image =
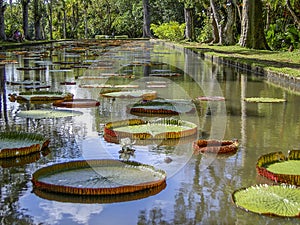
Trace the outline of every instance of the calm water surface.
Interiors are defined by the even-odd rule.
[[[41,46],[3,52],[10,58],[17,60],[17,64],[8,64],[0,67],[1,89],[1,100],[0,117],[1,131],[13,130],[41,133],[50,139],[49,151],[29,157],[10,160],[1,160],[0,176],[1,184],[0,218],[2,224],[129,224],[264,224],[298,224],[300,219],[291,219],[262,216],[244,211],[235,207],[231,200],[231,195],[234,190],[256,184],[271,182],[256,175],[255,167],[256,161],[260,155],[275,151],[281,151],[286,154],[290,149],[299,149],[300,129],[300,95],[274,85],[257,76],[239,72],[233,69],[202,60],[193,52],[146,41],[138,42],[125,42],[118,46],[107,45],[96,43],[90,44],[78,42],[60,43],[50,46]],[[119,159],[120,145],[106,142],[103,137],[103,127],[106,122],[131,118],[143,118],[128,113],[128,105],[139,101],[139,99],[112,99],[99,96],[104,88],[83,88],[79,85],[100,84],[131,84],[138,85],[140,89],[156,90],[161,99],[184,99],[196,110],[192,113],[184,114],[176,117],[198,124],[199,138],[238,139],[240,143],[239,152],[230,156],[202,155],[193,153],[192,143],[197,137],[162,146],[158,140],[133,147],[137,150],[131,160],[149,164],[166,171],[168,175],[166,187],[156,193],[144,193],[139,195],[105,198],[94,197],[86,198],[48,194],[33,191],[31,176],[37,169],[54,163],[80,159]],[[101,103],[99,107],[73,109],[84,113],[80,116],[56,119],[26,119],[16,116],[16,112],[30,109],[53,108],[52,104],[21,104],[9,101],[8,94],[24,91],[20,86],[8,84],[10,81],[37,80],[52,87],[45,90],[72,92],[75,98],[95,99]],[[267,104],[245,103],[244,97],[268,97],[285,98],[287,103]],[[100,73],[112,73],[127,74],[130,78],[113,77],[100,80],[81,79],[86,76],[99,76]],[[194,100],[200,96],[224,96],[226,101],[201,103]],[[20,71],[17,67],[45,65],[47,69],[43,71]],[[179,73],[180,76],[171,77],[153,76],[153,73]],[[166,87],[147,87],[147,82],[162,82]],[[72,51],[73,47],[84,46],[82,51]],[[76,82],[76,85],[61,85],[60,82]],[[75,68],[71,66],[84,64],[88,68]],[[29,51],[26,56],[18,51]],[[164,160],[171,157],[171,162]]]

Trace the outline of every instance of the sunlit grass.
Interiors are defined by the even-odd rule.
[[[208,55],[212,55],[217,56],[224,58],[242,63],[248,64],[252,66],[262,67],[265,71],[271,71],[288,75],[298,77],[300,77],[300,49],[297,49],[292,52],[284,51],[276,51],[262,50],[248,49],[237,45],[233,46],[225,46],[213,45],[194,43],[184,43],[184,47],[185,46],[192,49],[197,52],[203,52]]]

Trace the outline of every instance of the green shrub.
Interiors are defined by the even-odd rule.
[[[275,24],[271,24],[268,29],[266,33],[266,38],[269,45],[273,50],[285,50],[289,49],[290,46],[292,46],[296,49],[300,47],[300,33],[296,26],[291,24],[285,25],[284,21],[282,19],[278,19]]]
[[[158,37],[160,39],[164,39],[172,41],[178,41],[184,39],[184,35],[185,25],[184,23],[180,25],[179,23],[174,21],[171,21],[167,23],[163,23],[159,25],[153,24],[151,24],[151,30],[153,31],[154,35]]]

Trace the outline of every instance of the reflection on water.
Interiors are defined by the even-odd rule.
[[[18,64],[0,65],[0,131],[11,130],[41,133],[50,139],[49,152],[22,159],[2,160],[0,169],[1,189],[0,217],[2,224],[108,224],[274,224],[295,224],[298,220],[260,216],[237,209],[231,202],[231,193],[236,189],[267,181],[257,176],[255,169],[256,160],[260,155],[274,151],[284,151],[299,148],[300,127],[300,95],[275,86],[252,74],[244,74],[227,67],[221,66],[202,60],[192,52],[147,41],[131,42],[123,41],[120,45],[79,42],[58,43],[54,45],[33,47],[26,49],[6,51],[7,58],[17,60]],[[172,116],[198,124],[199,135],[190,139],[184,139],[174,143],[156,140],[134,146],[135,154],[130,159],[146,164],[150,164],[167,172],[167,186],[156,192],[123,200],[114,199],[113,203],[104,199],[91,199],[62,197],[32,192],[31,175],[36,169],[50,164],[77,159],[119,159],[120,144],[106,142],[103,137],[104,124],[111,121],[133,118],[150,118],[145,115],[133,115],[128,112],[128,105],[140,102],[139,98],[134,99],[118,98],[104,98],[99,93],[110,91],[105,88],[80,88],[80,85],[94,84],[121,85],[133,85],[139,89],[156,90],[160,99],[183,99],[190,102],[196,110],[192,113]],[[51,104],[34,105],[8,101],[8,94],[33,89],[24,85],[13,85],[8,82],[25,80],[35,81],[42,85],[51,87],[44,90],[72,92],[76,98],[94,99],[100,101],[100,106],[95,108],[78,108],[83,114],[78,117],[54,119],[29,119],[16,117],[17,112],[30,109],[53,108]],[[237,138],[240,142],[240,147],[237,153],[231,156],[193,155],[192,142],[199,137],[225,139]],[[259,97],[287,98],[287,103],[267,104],[245,103],[244,97]],[[200,102],[194,100],[200,96],[224,96],[226,101],[214,102]],[[20,67],[33,67],[38,65],[46,66],[47,70],[16,70]],[[84,50],[74,52],[73,46],[82,46]],[[98,76],[102,79],[79,79],[88,76],[93,77]],[[69,83],[73,85],[60,85]]]

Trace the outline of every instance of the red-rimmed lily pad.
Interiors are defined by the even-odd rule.
[[[262,156],[258,159],[256,167],[257,173],[267,178],[279,183],[286,183],[295,185],[300,186],[300,150],[290,150],[287,157],[281,152],[273,152]]]
[[[72,108],[87,108],[96,107],[100,105],[100,102],[96,100],[92,99],[71,99],[73,100],[61,101],[55,101],[53,104],[53,106],[59,107]]]
[[[168,118],[152,120],[147,121],[139,119],[133,119],[111,122],[107,123],[104,128],[104,133],[112,137],[116,137],[120,139],[127,137],[131,139],[176,139],[191,136],[197,134],[197,125],[193,123],[186,121],[176,119]]]
[[[129,161],[109,160],[104,159],[102,160],[87,160],[71,161],[63,163],[54,164],[40,169],[33,173],[32,180],[34,188],[45,191],[77,195],[106,195],[127,194],[150,189],[165,185],[166,179],[166,174],[164,171],[156,169],[152,166],[135,162]]]
[[[232,195],[232,199],[236,206],[245,210],[256,213],[269,216],[292,217],[300,217],[300,189],[295,186],[283,184],[281,185],[268,185],[258,185],[245,188],[235,191]]]
[[[210,153],[221,154],[236,153],[236,152],[238,149],[239,144],[238,140],[207,140],[202,139],[195,141],[193,144],[194,152],[195,154],[202,153]]]
[[[27,155],[40,151],[45,148],[49,146],[48,145],[50,141],[47,139],[42,135],[33,133],[18,132],[14,132],[10,131],[12,132],[0,132],[0,158],[18,157],[21,156]]]

